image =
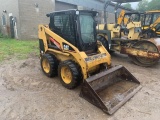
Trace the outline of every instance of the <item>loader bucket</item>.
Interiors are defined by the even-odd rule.
[[[84,80],[81,91],[80,96],[82,97],[91,103],[103,110],[105,113],[112,114],[117,110],[133,96],[136,92],[140,90],[141,86],[139,81],[124,67],[120,65],[100,73],[99,73]]]

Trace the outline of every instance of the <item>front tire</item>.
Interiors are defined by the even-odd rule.
[[[61,62],[59,65],[58,70],[58,74],[60,78],[61,84],[65,87],[69,89],[72,89],[77,87],[82,79],[81,72],[81,71],[77,64],[74,62],[70,60],[68,60]]]

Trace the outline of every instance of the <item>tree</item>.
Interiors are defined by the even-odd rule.
[[[129,3],[127,3],[122,6],[130,9],[132,9],[131,4]]]
[[[149,2],[148,6],[148,10],[159,10],[160,4],[160,0],[151,0],[153,1]]]
[[[148,10],[148,6],[149,4],[148,0],[142,0],[142,1],[138,3],[137,11],[138,10],[140,12],[144,12]]]

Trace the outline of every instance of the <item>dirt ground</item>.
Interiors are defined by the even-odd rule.
[[[42,72],[39,64],[39,60],[37,57],[29,58],[25,60],[19,60],[13,59],[3,62],[0,66],[0,120],[62,120],[83,120],[81,119],[90,120],[136,120],[159,120],[160,118],[160,62],[158,65],[148,68],[141,67],[134,65],[128,57],[117,54],[114,53],[112,57],[112,64],[121,64],[125,66],[141,83],[143,87],[136,95],[115,113],[114,115],[110,116],[105,113],[82,98],[79,97],[80,90],[81,86],[74,90],[69,90],[63,87],[60,83],[59,78],[47,78]]]

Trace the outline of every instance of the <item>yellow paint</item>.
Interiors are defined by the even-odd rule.
[[[111,30],[109,31],[113,30],[113,29],[115,25],[116,24],[107,24],[108,30]]]
[[[153,10],[151,11],[146,11],[146,13],[160,13],[160,10]]]
[[[149,26],[152,27],[156,27],[158,23],[159,25],[160,21],[160,17],[158,17],[154,22],[154,23]]]
[[[160,23],[160,17],[158,17],[154,22],[154,23],[149,26],[148,26],[143,27],[141,28],[145,30],[149,28],[147,27],[150,27],[150,29],[153,29],[151,30],[156,31],[155,27]],[[160,32],[159,31],[155,32],[159,35],[160,35]]]
[[[121,25],[125,14],[125,10],[121,10],[121,11],[117,20],[117,24]]]
[[[100,30],[104,30],[105,24],[99,24],[96,29]]]
[[[127,25],[127,29],[138,27],[141,27],[141,22],[129,22]]]
[[[61,77],[63,81],[67,84],[70,84],[72,80],[72,74],[69,68],[65,66],[61,68]]]
[[[157,59],[160,57],[160,54],[156,52],[150,52],[145,50],[141,50],[132,48],[125,48],[126,52],[125,50],[126,54],[129,54],[130,55],[142,57],[154,59],[152,58]]]
[[[139,39],[140,32],[135,32],[135,28],[140,28],[141,26],[141,22],[131,22],[127,24],[127,29],[129,29],[128,39],[132,40]]]
[[[50,71],[50,66],[47,60],[48,59],[43,59],[42,63],[43,71],[44,69],[45,73],[49,73]]]
[[[124,20],[124,25],[128,25],[127,24],[129,20],[130,19],[125,17]]]

